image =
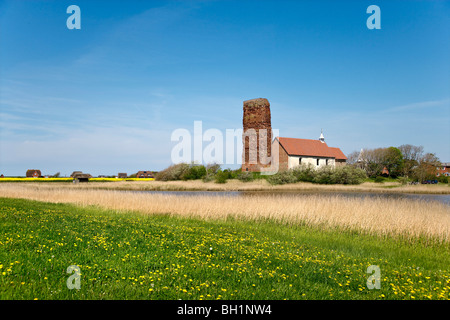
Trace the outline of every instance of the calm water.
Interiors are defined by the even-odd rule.
[[[129,192],[150,193],[157,194],[164,194],[182,196],[191,196],[204,195],[216,197],[242,197],[260,195],[265,195],[303,197],[313,195],[318,195],[324,197],[338,196],[352,198],[360,198],[362,199],[367,197],[371,198],[412,199],[421,200],[426,202],[431,201],[437,201],[446,204],[450,206],[450,195],[420,194],[394,193],[377,193],[355,192],[323,192],[291,191],[278,191],[276,192],[266,191],[194,191],[126,191]]]

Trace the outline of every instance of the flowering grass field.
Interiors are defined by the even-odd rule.
[[[55,204],[19,199],[0,198],[0,299],[398,299],[450,299],[449,244],[396,239],[340,230],[323,230],[309,226],[288,226],[269,220],[258,222],[232,219],[208,221],[164,215],[144,215],[132,212],[120,213],[92,207],[79,207],[68,204]],[[369,265],[378,265],[381,273],[381,289],[367,289],[366,282],[369,276],[366,272]],[[71,275],[65,272],[72,265],[76,265],[81,269],[80,289],[68,289],[66,282]]]

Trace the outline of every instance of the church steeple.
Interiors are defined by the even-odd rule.
[[[321,128],[321,133],[319,138],[319,142],[320,140],[323,144],[325,142],[324,139],[323,130]]]

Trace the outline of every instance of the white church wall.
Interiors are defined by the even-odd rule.
[[[309,164],[317,168],[328,165],[334,167],[335,165],[335,159],[333,158],[327,158],[309,157],[290,155],[288,158],[288,168],[290,169],[298,166],[302,164],[308,165]],[[301,164],[299,161],[300,157],[301,159]],[[317,160],[319,160],[318,164],[317,165]]]

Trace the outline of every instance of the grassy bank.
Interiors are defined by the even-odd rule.
[[[398,239],[382,238],[338,229],[326,230],[310,226],[286,225],[269,220],[259,222],[233,219],[209,221],[165,215],[144,215],[130,212],[120,213],[89,207],[84,208],[66,204],[54,204],[25,200],[0,198],[0,299],[309,299],[448,299],[450,289],[449,244],[410,242]],[[65,284],[69,276],[66,271],[71,264],[81,268],[81,290],[69,290]],[[381,289],[368,290],[366,268],[371,265],[378,265],[381,272]]]

